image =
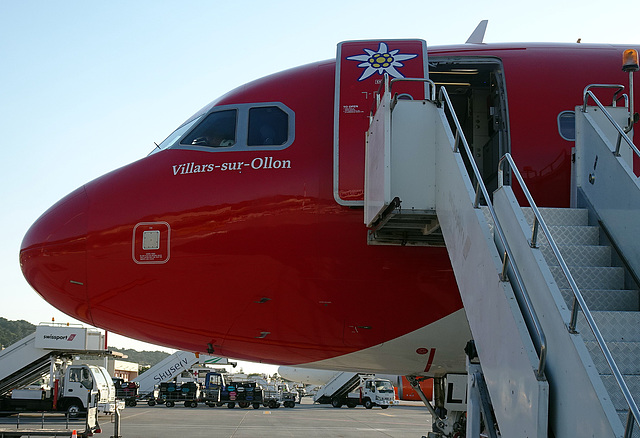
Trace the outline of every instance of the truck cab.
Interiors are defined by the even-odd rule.
[[[396,404],[394,388],[390,380],[385,379],[375,378],[369,378],[364,380],[358,388],[353,392],[348,394],[346,402],[347,406],[352,408],[358,405],[362,405],[369,409],[379,405],[383,410],[392,405]]]
[[[71,415],[75,416],[81,411],[85,411],[92,406],[97,406],[99,412],[109,414],[115,412],[116,404],[115,396],[116,392],[115,387],[108,372],[105,368],[92,365],[70,365],[65,372],[64,377],[60,383],[60,387],[58,409],[65,410]]]

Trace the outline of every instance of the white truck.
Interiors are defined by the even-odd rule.
[[[109,414],[115,412],[116,408],[115,387],[109,374],[105,368],[91,365],[69,365],[63,364],[61,368],[57,369],[47,385],[31,385],[23,389],[14,389],[7,395],[0,399],[0,411],[66,411],[70,417],[77,417],[80,412],[87,412],[89,408],[98,407],[98,412]]]
[[[344,403],[350,408],[354,408],[359,405],[363,405],[367,409],[371,409],[375,406],[379,406],[383,409],[387,409],[390,406],[398,403],[395,399],[395,392],[390,380],[372,377],[362,378],[359,386],[354,391],[350,392],[344,397],[334,397],[331,402],[333,407],[340,408]]]

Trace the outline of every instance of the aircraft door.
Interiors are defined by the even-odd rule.
[[[426,42],[422,40],[368,40],[342,42],[338,44],[336,63],[336,79],[334,117],[334,198],[341,205],[362,206],[364,201],[365,136],[369,126],[369,116],[373,106],[375,95],[380,89],[385,73],[391,78],[428,78]],[[409,99],[423,100],[426,95],[426,85],[422,82],[400,82],[393,86],[393,92]]]

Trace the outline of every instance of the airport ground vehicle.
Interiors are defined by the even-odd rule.
[[[193,382],[186,382],[180,385],[174,382],[162,382],[160,386],[158,398],[158,403],[163,403],[168,407],[173,407],[178,402],[183,402],[185,407],[190,407],[194,408],[198,406],[199,390],[197,383]]]
[[[116,408],[116,392],[111,377],[104,367],[82,364],[71,365],[71,359],[79,354],[88,355],[106,355],[104,335],[98,330],[77,325],[61,324],[39,324],[33,333],[0,351],[0,410],[5,411],[28,410],[51,411],[66,411],[73,416],[94,406],[100,413],[114,413]]]
[[[134,381],[128,382],[121,378],[112,378],[115,387],[116,393],[116,398],[124,401],[126,406],[130,406],[133,407],[137,405],[137,399],[138,395],[139,383]]]
[[[264,392],[260,385],[255,382],[227,382],[222,374],[215,372],[211,372],[206,375],[205,382],[205,386],[202,392],[201,400],[210,407],[221,406],[226,404],[229,409],[235,408],[236,404],[243,409],[251,406],[255,409],[259,409],[260,405],[264,402]]]
[[[287,408],[291,408],[295,407],[297,392],[290,390],[287,384],[275,384],[269,386],[265,391],[264,406],[273,409],[278,408],[282,405]]]
[[[0,411],[25,411],[29,410],[46,411],[58,410],[67,412],[69,416],[74,417],[92,407],[97,407],[99,411],[109,413],[115,411],[115,388],[108,372],[104,368],[91,365],[72,365],[64,367],[60,377],[53,376],[53,387],[44,387],[33,385],[24,389],[13,389],[10,394],[0,400]]]
[[[331,402],[333,407],[340,408],[344,403],[350,408],[354,408],[359,405],[362,405],[369,410],[375,406],[379,406],[383,409],[387,409],[391,405],[396,404],[394,389],[390,380],[371,377],[369,378],[363,378],[360,385],[352,392],[349,392],[346,397],[334,397]]]

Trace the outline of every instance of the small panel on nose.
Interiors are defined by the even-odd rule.
[[[159,264],[166,263],[170,257],[170,227],[168,223],[164,222],[142,222],[135,225],[133,230],[132,251],[132,256],[135,263],[140,264]]]

